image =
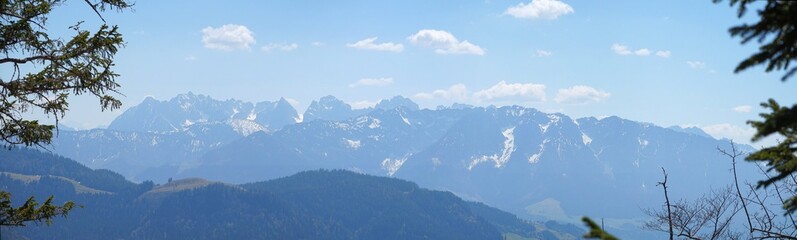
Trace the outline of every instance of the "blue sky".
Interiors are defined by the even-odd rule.
[[[333,95],[357,107],[369,106],[384,98],[402,94],[429,108],[458,102],[481,106],[513,104],[536,108],[545,112],[561,112],[574,117],[614,115],[664,126],[697,126],[718,137],[730,137],[746,143],[753,131],[744,122],[757,118],[758,104],[771,97],[785,104],[797,103],[797,96],[786,93],[795,88],[794,81],[784,83],[779,80],[781,73],[766,74],[760,67],[735,75],[732,70],[740,60],[754,52],[757,44],[742,45],[726,31],[731,26],[756,19],[754,12],[741,20],[736,18],[736,10],[726,3],[714,4],[709,0],[635,1],[476,0],[472,1],[206,1],[138,1],[133,11],[105,13],[107,23],[119,25],[128,45],[115,57],[124,106],[122,111],[100,112],[96,100],[86,97],[74,98],[64,122],[79,129],[106,125],[126,108],[136,105],[148,95],[163,100],[190,91],[220,99],[233,98],[252,102],[288,98],[301,113],[312,101],[326,95]],[[55,10],[50,20],[51,29],[56,32],[84,19],[87,30],[100,22],[83,1],[72,1]]]

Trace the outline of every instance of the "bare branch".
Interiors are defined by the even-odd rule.
[[[750,231],[752,234],[753,230],[752,221],[751,221],[749,212],[739,187],[736,168],[736,158],[743,155],[743,152],[738,152],[735,145],[733,141],[730,141],[732,151],[730,153],[719,147],[717,147],[718,151],[732,159],[732,168],[735,186],[738,198],[741,202],[742,206],[743,207]]]
[[[667,210],[667,216],[669,228],[669,239],[672,240],[674,239],[673,224],[673,219],[670,202],[667,190],[667,180],[668,176],[665,169],[661,167],[663,173],[664,179],[662,182],[658,182],[657,185],[661,185],[663,188],[665,197],[665,201]]]
[[[106,22],[99,10],[98,7],[98,5],[101,3],[93,4],[92,4],[90,0],[85,0],[85,1],[94,11],[103,22]]]

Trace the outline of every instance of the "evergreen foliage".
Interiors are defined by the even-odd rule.
[[[606,232],[597,224],[594,221],[587,217],[583,217],[582,220],[587,226],[589,228],[589,232],[583,236],[585,237],[584,238],[590,239],[613,240],[617,240],[619,239],[615,237],[607,232]]]
[[[68,110],[68,98],[70,94],[76,95],[89,94],[98,98],[102,109],[116,109],[121,106],[121,102],[109,94],[117,92],[119,85],[114,81],[118,75],[112,69],[114,56],[124,43],[117,26],[108,26],[100,13],[107,10],[123,10],[132,6],[124,0],[84,0],[103,22],[99,29],[93,32],[81,28],[82,20],[68,28],[75,32],[71,38],[65,39],[59,36],[49,36],[47,25],[48,16],[54,7],[64,4],[64,0],[0,0],[0,66],[11,71],[0,74],[0,141],[12,145],[22,144],[26,146],[48,144],[52,141],[55,125],[40,124],[37,120],[26,119],[25,115],[33,111],[40,111],[58,121]],[[13,207],[10,192],[0,191],[0,226],[24,226],[27,221],[51,223],[51,219],[58,216],[67,216],[68,212],[74,207],[74,203],[68,202],[61,206],[52,204],[52,195],[40,206],[32,196],[19,207]]]
[[[797,66],[790,66],[797,58],[797,2],[791,1],[768,0],[757,13],[759,17],[758,21],[752,24],[743,24],[730,28],[729,32],[732,36],[741,38],[743,44],[756,39],[761,45],[757,52],[740,62],[734,71],[739,72],[755,66],[766,65],[765,71],[781,70],[786,72],[780,79],[785,81],[797,72]],[[762,120],[757,120],[748,121],[757,131],[753,138],[754,141],[773,135],[779,135],[784,138],[777,145],[764,148],[749,155],[746,160],[765,163],[770,171],[777,171],[774,176],[759,182],[758,186],[767,187],[792,175],[797,169],[797,157],[795,153],[797,149],[797,104],[791,107],[779,105],[773,98],[760,105],[772,112],[760,114]],[[738,18],[744,16],[749,6],[758,1],[752,0],[729,0],[731,6],[738,6]],[[790,213],[797,210],[797,196],[792,196],[784,202],[784,208]],[[722,0],[714,0],[714,2],[722,2]]]
[[[38,121],[25,119],[24,114],[34,110],[40,110],[44,113],[57,119],[64,116],[68,108],[68,98],[70,94],[78,95],[89,94],[99,98],[102,109],[116,109],[121,106],[121,102],[109,94],[116,92],[119,85],[114,81],[118,75],[112,70],[114,56],[124,43],[118,27],[105,24],[100,13],[106,9],[123,10],[132,6],[124,0],[89,0],[85,1],[104,22],[94,33],[81,28],[82,20],[69,28],[74,31],[74,35],[67,40],[57,36],[50,36],[47,27],[48,16],[54,7],[64,4],[64,0],[40,0],[36,1],[2,0],[0,6],[0,65],[13,70],[8,74],[0,77],[0,139],[11,144],[23,144],[27,146],[50,143],[53,136],[54,125],[39,124]]]
[[[0,210],[4,211],[0,214],[0,226],[25,226],[26,222],[34,222],[39,223],[43,222],[50,226],[53,216],[61,216],[66,217],[69,211],[74,207],[74,203],[68,202],[62,206],[53,205],[53,196],[51,196],[40,205],[33,196],[29,198],[19,207],[15,208],[11,206],[11,194],[7,192],[0,192]]]

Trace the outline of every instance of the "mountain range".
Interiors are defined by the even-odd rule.
[[[357,109],[330,95],[313,102],[301,115],[284,99],[274,102],[248,103],[236,100],[216,100],[207,96],[187,93],[163,102],[149,98],[120,115],[108,128],[78,131],[61,131],[51,147],[51,152],[74,159],[92,168],[105,168],[118,172],[133,181],[153,180],[160,183],[169,178],[198,177],[233,183],[244,183],[278,178],[313,169],[338,169],[410,180],[426,188],[449,191],[464,199],[483,202],[526,218],[549,219],[571,222],[583,215],[606,218],[609,225],[621,230],[635,228],[643,214],[642,209],[661,206],[662,190],[656,185],[662,178],[662,168],[669,174],[672,198],[695,197],[709,189],[727,185],[730,181],[730,160],[718,153],[717,148],[730,148],[730,142],[725,139],[715,139],[696,128],[663,127],[616,117],[575,119],[560,113],[547,113],[523,106],[477,107],[459,104],[433,109],[421,109],[409,99],[399,96],[381,101],[374,108]],[[752,182],[761,178],[753,165],[740,166],[740,176]],[[752,146],[740,145],[740,149],[750,152]]]

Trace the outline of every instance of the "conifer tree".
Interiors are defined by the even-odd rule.
[[[797,2],[793,1],[768,0],[757,13],[759,17],[757,22],[750,24],[745,23],[728,29],[732,36],[741,38],[742,45],[751,41],[756,41],[760,43],[758,51],[740,62],[734,71],[737,73],[759,65],[765,66],[765,71],[786,71],[780,80],[786,81],[797,73],[797,66],[790,65],[797,60]],[[752,140],[756,141],[774,134],[784,137],[777,145],[764,148],[749,155],[746,160],[757,162],[763,162],[768,166],[768,170],[777,172],[771,177],[759,182],[758,187],[765,187],[791,176],[797,169],[797,104],[790,106],[782,106],[772,98],[760,105],[771,112],[759,114],[762,119],[748,121],[757,131]],[[729,0],[730,6],[738,6],[738,18],[743,17],[748,11],[748,6],[761,1],[747,0]],[[797,196],[792,196],[784,202],[784,208],[790,213],[797,210]],[[713,0],[718,3],[723,0]]]
[[[0,66],[3,70],[0,74],[0,145],[5,145],[10,149],[12,145],[41,146],[51,143],[56,125],[41,124],[36,120],[28,117],[31,112],[41,112],[57,121],[68,112],[68,96],[73,95],[81,95],[85,94],[97,97],[102,110],[120,108],[121,102],[111,95],[118,92],[119,85],[115,80],[119,75],[113,71],[113,57],[125,43],[117,26],[110,26],[105,23],[102,13],[108,10],[122,11],[133,6],[125,0],[83,0],[102,23],[97,30],[89,31],[81,27],[82,20],[78,20],[69,29],[75,34],[69,38],[51,35],[48,28],[48,16],[53,8],[64,4],[66,0],[0,0]],[[66,216],[75,204],[69,201],[60,206],[53,204],[52,196],[40,205],[32,196],[22,206],[13,207],[11,203],[11,194],[0,190],[0,226],[24,226],[26,222],[33,222],[50,224],[53,218],[60,216]]]

